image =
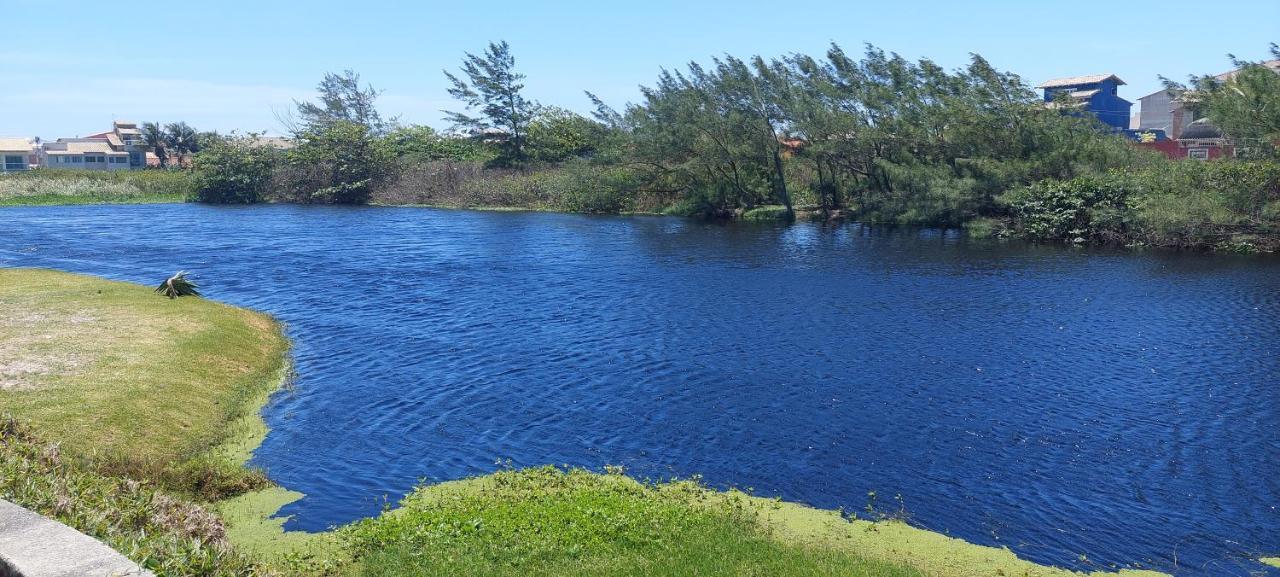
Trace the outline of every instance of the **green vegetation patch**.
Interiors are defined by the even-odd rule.
[[[1280,568],[1280,557],[1273,557],[1271,558],[1263,558],[1259,560],[1265,564]]]
[[[265,315],[197,298],[166,299],[141,286],[46,270],[0,269],[0,404],[17,419],[29,424],[41,438],[60,443],[66,453],[93,464],[95,471],[157,481],[172,489],[212,499],[266,485],[265,477],[243,470],[241,459],[265,431],[255,416],[268,394],[281,383],[288,344],[277,323]],[[251,437],[236,451],[214,450],[237,435]]]
[[[224,576],[264,574],[252,560],[234,551],[226,539],[219,518],[204,508],[170,496],[144,483],[97,474],[60,455],[59,444],[42,442],[11,418],[0,419],[0,497],[73,527],[100,540],[160,576]]]
[[[0,175],[0,206],[40,205],[111,204],[134,204],[183,202],[194,193],[194,183],[191,172],[168,170],[117,171],[88,171],[57,169],[39,169],[21,173]]]
[[[644,485],[621,475],[597,475],[579,470],[565,472],[548,467],[518,471],[504,471],[475,481],[429,486],[406,498],[401,509],[376,519],[360,522],[342,532],[368,575],[521,575],[813,575],[904,576],[921,574],[908,568],[864,559],[840,550],[806,547],[774,540],[754,522],[755,513],[740,502],[715,498],[695,484]]]
[[[692,480],[648,485],[616,473],[604,474],[544,467],[422,487],[404,499],[400,508],[340,530],[338,534],[366,576],[426,575],[926,575],[944,577],[996,576],[1069,577],[1083,574],[1020,560],[1009,550],[974,545],[896,521],[849,520],[838,513],[731,492],[712,491]],[[1130,577],[1155,577],[1158,572],[1120,571]]]

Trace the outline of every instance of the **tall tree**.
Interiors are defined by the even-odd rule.
[[[465,80],[447,71],[443,72],[454,86],[449,89],[449,94],[466,105],[468,111],[477,110],[481,115],[475,116],[466,113],[446,111],[446,118],[457,126],[478,130],[497,128],[507,133],[503,146],[507,162],[522,163],[526,158],[525,146],[528,125],[534,114],[534,104],[524,98],[521,92],[524,86],[521,82],[526,76],[515,71],[515,59],[506,40],[496,43],[491,42],[483,55],[467,54],[460,69],[467,79]]]
[[[390,123],[382,118],[376,107],[376,100],[381,92],[370,85],[361,88],[360,75],[351,70],[346,70],[341,74],[327,73],[318,86],[319,102],[295,102],[303,126],[293,128],[295,133],[320,130],[337,122],[349,122],[367,127],[375,134],[384,134],[390,127]]]
[[[199,152],[201,147],[198,132],[184,121],[166,124],[164,136],[167,150],[175,154],[180,164],[185,156]]]
[[[147,147],[152,148],[153,152],[157,157],[161,168],[167,167],[168,161],[167,145],[168,141],[166,132],[162,126],[155,122],[144,122],[141,129],[144,143]]]

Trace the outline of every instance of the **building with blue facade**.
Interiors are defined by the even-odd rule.
[[[1052,106],[1094,114],[1100,121],[1118,130],[1127,130],[1130,125],[1132,103],[1118,96],[1118,87],[1126,83],[1113,74],[1102,74],[1055,79],[1046,82],[1036,87],[1044,90],[1044,101]]]

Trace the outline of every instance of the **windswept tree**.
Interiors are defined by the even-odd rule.
[[[446,120],[453,122],[455,126],[479,131],[495,128],[504,131],[506,135],[501,144],[504,154],[499,160],[509,164],[520,164],[526,160],[525,148],[529,123],[534,115],[535,105],[524,98],[521,92],[525,86],[520,82],[526,77],[515,70],[515,59],[506,40],[496,43],[491,42],[483,55],[467,53],[461,68],[465,80],[447,71],[443,72],[452,84],[449,94],[466,105],[468,113],[447,111]]]
[[[141,129],[144,144],[152,149],[158,160],[161,168],[167,167],[168,163],[168,151],[167,153],[168,140],[166,132],[160,124],[155,122],[144,122]]]
[[[1227,74],[1193,77],[1189,86],[1165,80],[1168,87],[1194,110],[1197,116],[1207,118],[1236,142],[1243,156],[1268,157],[1280,156],[1280,68],[1275,68],[1274,61],[1280,61],[1280,45],[1273,43],[1270,47],[1271,54],[1276,60],[1268,63],[1247,61],[1229,55],[1235,70]]]
[[[295,133],[319,130],[338,122],[349,122],[367,127],[375,134],[382,134],[389,130],[393,122],[387,122],[381,116],[376,107],[376,101],[381,92],[370,85],[361,87],[359,74],[351,70],[346,70],[340,74],[327,73],[317,87],[319,98],[318,102],[295,102],[302,126],[291,127]]]

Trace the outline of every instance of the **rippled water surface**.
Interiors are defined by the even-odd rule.
[[[519,466],[552,463],[594,467],[618,463],[641,478],[700,475],[716,487],[734,485],[823,507],[862,510],[875,490],[884,509],[897,509],[896,494],[915,524],[1061,566],[1094,569],[1138,563],[1188,575],[1245,575],[1266,570],[1248,559],[1280,550],[1280,259],[1157,253],[1142,254],[975,242],[941,232],[860,227],[712,225],[672,218],[630,218],[414,209],[161,206],[0,208],[0,265],[56,268],[151,284],[177,269],[194,270],[210,298],[269,311],[288,324],[299,375],[295,391],[277,396],[265,411],[272,431],[254,458],[278,483],[308,495],[285,509],[291,529],[317,530],[375,513],[421,480],[443,480],[490,472],[500,458]]]

